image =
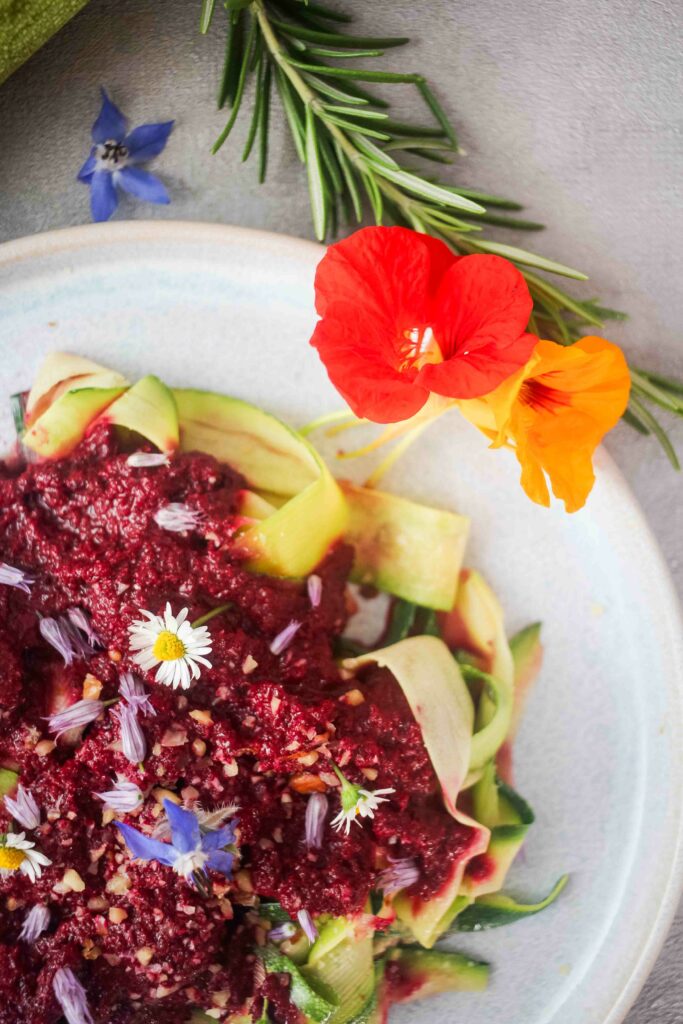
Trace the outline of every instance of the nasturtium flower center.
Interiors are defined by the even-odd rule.
[[[443,361],[443,355],[430,326],[423,328],[415,327],[405,330],[398,347],[398,372],[404,372],[408,370],[418,370],[428,364],[436,364]]]
[[[571,404],[571,394],[551,387],[534,379],[523,382],[520,390],[519,399],[522,404],[538,409],[542,409],[550,413],[554,413],[560,408]]]
[[[95,156],[98,162],[100,169],[112,171],[120,168],[125,165],[129,152],[126,146],[115,140],[108,140],[103,143],[95,146]]]
[[[0,847],[0,870],[16,871],[20,868],[26,858],[25,852],[20,849],[5,847]]]
[[[182,658],[186,652],[185,644],[173,633],[165,629],[158,635],[154,644],[153,651],[154,656],[161,661],[173,661]]]

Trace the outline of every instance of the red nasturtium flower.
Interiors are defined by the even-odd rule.
[[[332,382],[357,416],[384,423],[406,420],[422,409],[431,392],[454,399],[473,399],[488,393],[527,363],[537,339],[526,330],[533,303],[522,274],[509,262],[495,255],[455,256],[442,241],[401,227],[369,227],[328,248],[315,274],[316,306],[320,318],[312,338]]]

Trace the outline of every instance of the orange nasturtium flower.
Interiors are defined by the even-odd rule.
[[[492,447],[513,446],[522,468],[521,483],[531,500],[546,506],[550,504],[546,473],[556,497],[564,501],[567,512],[576,511],[584,505],[595,479],[592,461],[593,453],[605,434],[616,424],[626,408],[630,387],[630,375],[624,355],[617,346],[599,337],[586,337],[569,347],[545,340],[538,341],[530,359],[524,367],[483,398],[458,402],[461,413],[493,441]]]

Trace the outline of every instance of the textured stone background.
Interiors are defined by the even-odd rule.
[[[524,200],[530,217],[550,225],[542,235],[527,239],[544,254],[585,270],[592,279],[583,291],[631,314],[630,322],[610,331],[610,337],[627,345],[632,361],[683,377],[683,350],[680,341],[683,306],[683,152],[681,129],[683,15],[675,0],[539,0],[520,4],[516,0],[346,1],[364,31],[410,35],[416,42],[404,53],[390,51],[385,65],[427,72],[454,119],[467,154],[450,172],[453,180]],[[0,89],[0,241],[88,220],[87,190],[73,179],[88,150],[88,131],[98,108],[97,85],[105,84],[134,123],[175,117],[178,126],[158,166],[174,195],[171,209],[123,204],[118,217],[169,217],[248,225],[310,237],[306,186],[292,149],[274,122],[268,185],[257,186],[253,167],[239,164],[245,124],[216,159],[208,151],[224,120],[213,104],[222,56],[222,35],[217,27],[206,40],[196,33],[198,0],[94,0],[45,49]],[[683,592],[683,482],[671,470],[655,444],[621,426],[607,443],[640,499]],[[679,916],[661,957],[627,1024],[679,1024],[683,1019],[683,913]],[[406,112],[418,110],[418,102],[408,89],[400,94]],[[683,451],[683,423],[671,433]]]

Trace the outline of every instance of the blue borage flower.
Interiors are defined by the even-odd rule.
[[[127,134],[125,117],[109,98],[102,87],[102,107],[92,130],[93,147],[89,156],[78,173],[78,179],[90,186],[91,212],[94,221],[107,221],[118,207],[117,187],[139,199],[158,204],[169,204],[170,198],[163,183],[149,172],[137,166],[158,156],[164,148],[173,126],[174,121],[142,125]]]
[[[235,842],[236,821],[217,830],[203,833],[197,815],[166,799],[163,805],[171,827],[171,842],[167,843],[144,835],[134,828],[119,821],[115,822],[133,858],[160,863],[172,867],[175,872],[187,880],[192,881],[200,888],[208,870],[215,870],[230,879],[234,857],[226,848]]]

